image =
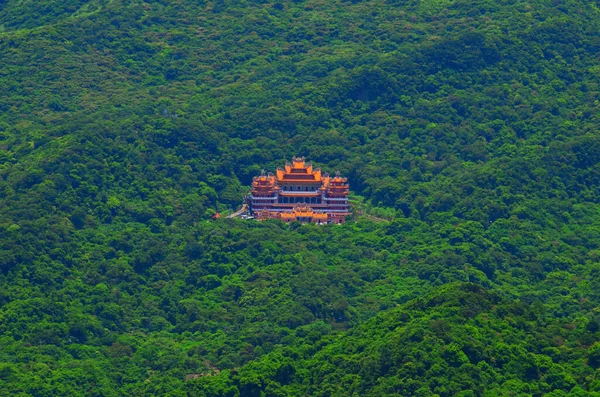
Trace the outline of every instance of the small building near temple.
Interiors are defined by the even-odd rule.
[[[305,158],[294,157],[291,163],[287,163],[284,168],[278,168],[275,174],[262,172],[261,175],[253,178],[251,193],[246,198],[246,203],[250,214],[260,220],[265,219],[280,219],[285,222],[298,221],[302,223],[315,223],[319,224],[344,222],[346,217],[351,214],[348,199],[349,186],[346,178],[341,177],[338,172],[335,177],[331,177],[327,174],[305,162]]]

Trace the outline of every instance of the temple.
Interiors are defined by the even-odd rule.
[[[341,178],[338,172],[334,178],[322,173],[320,169],[314,169],[312,165],[306,163],[304,157],[298,158],[294,157],[291,163],[287,163],[284,168],[278,168],[275,174],[262,172],[261,175],[253,178],[251,193],[246,198],[246,203],[250,214],[258,219],[280,219],[285,222],[298,221],[302,223],[315,223],[319,224],[344,222],[346,217],[350,214],[348,198],[349,187],[346,178]]]

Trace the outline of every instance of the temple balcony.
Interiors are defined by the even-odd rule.
[[[309,191],[290,191],[282,190],[278,193],[282,196],[319,196],[322,194],[319,190]]]
[[[277,200],[277,196],[254,196],[252,195],[248,197],[252,200]]]

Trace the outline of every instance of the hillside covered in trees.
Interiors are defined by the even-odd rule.
[[[600,5],[594,1],[572,0],[198,0],[5,0],[0,7],[0,396],[257,396],[600,396],[600,65]],[[367,213],[391,220],[377,223],[360,216],[338,227],[211,218],[215,213],[239,206],[254,174],[273,169],[299,154],[330,173],[338,170],[349,179],[355,199]]]

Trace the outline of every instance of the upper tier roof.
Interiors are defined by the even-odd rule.
[[[313,168],[312,164],[306,164],[304,157],[294,157],[291,163],[287,163],[284,168],[278,168],[276,172],[277,182],[292,182],[296,183],[301,182],[316,182],[321,183],[323,177],[320,168],[314,169]]]

